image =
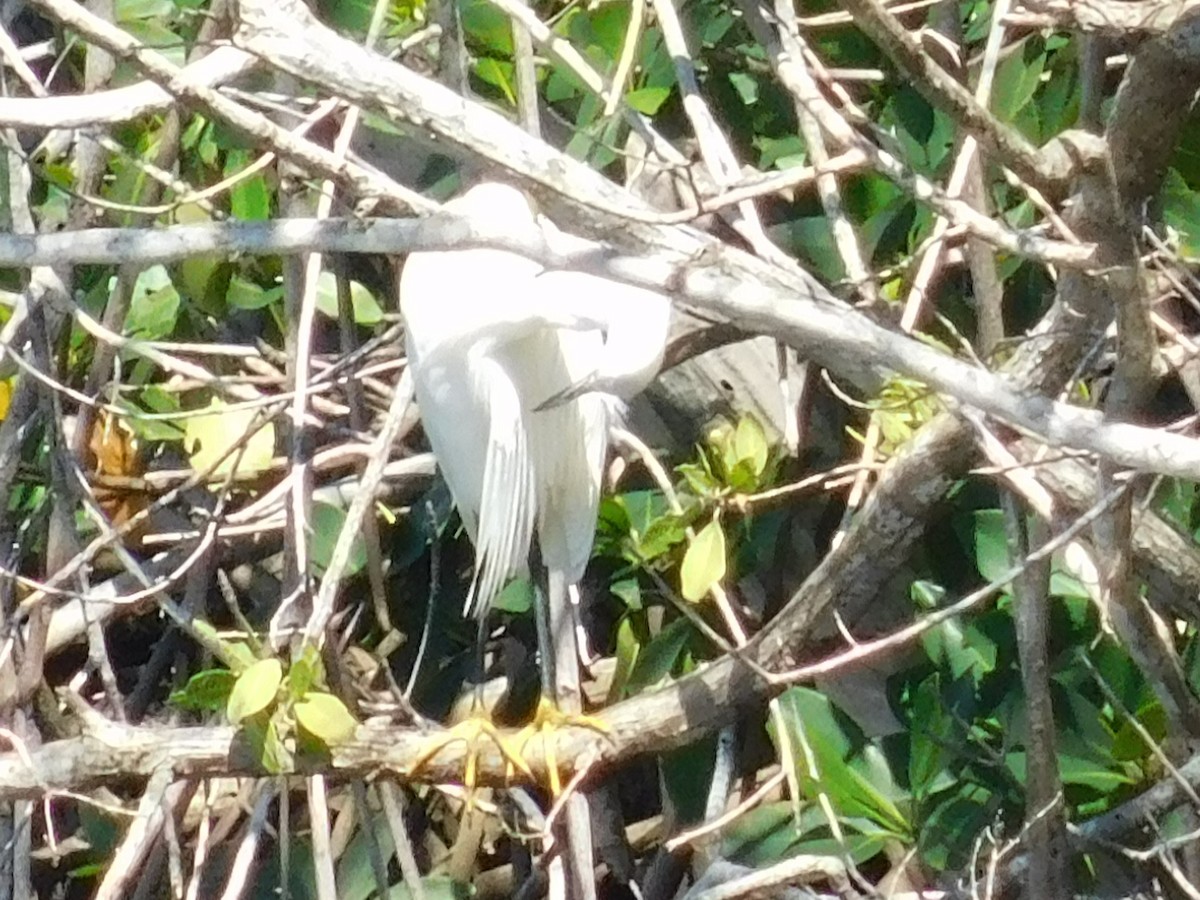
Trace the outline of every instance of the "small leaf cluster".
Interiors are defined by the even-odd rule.
[[[746,516],[732,530],[726,520],[736,515],[735,498],[763,489],[777,476],[778,456],[759,423],[748,415],[735,426],[716,427],[698,450],[696,461],[677,467],[682,479],[676,490],[678,509],[658,490],[633,490],[602,500],[595,555],[619,562],[608,589],[623,602],[625,610],[615,634],[617,669],[611,698],[618,699],[692,667],[697,626],[688,616],[669,617],[660,601],[677,593],[669,588],[677,576],[678,598],[697,607],[694,613],[711,619],[715,611],[702,601],[730,575],[731,535],[740,535],[746,526]],[[725,627],[714,618],[717,631]]]
[[[328,691],[320,654],[313,647],[306,647],[285,672],[282,662],[274,657],[254,659],[246,645],[240,644],[242,651],[237,651],[238,671],[218,669],[202,671],[193,676],[183,688],[172,695],[171,703],[182,708],[209,711],[223,710],[228,721],[237,728],[256,761],[265,771],[275,773],[290,769],[297,753],[327,752],[330,748],[353,737],[357,722],[343,701]]]

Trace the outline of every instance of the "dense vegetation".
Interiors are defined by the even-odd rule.
[[[4,7],[0,292],[0,609],[5,629],[0,661],[0,896],[537,896],[544,892],[557,806],[535,738],[523,773],[485,740],[478,761],[460,740],[428,753],[472,685],[477,626],[460,615],[474,560],[407,395],[394,273],[409,248],[459,239],[435,207],[478,178],[501,175],[528,190],[560,228],[604,245],[610,272],[672,293],[680,322],[661,380],[630,407],[630,427],[650,448],[619,439],[583,591],[593,727],[565,728],[556,741],[562,780],[592,800],[600,896],[743,896],[803,884],[825,896],[934,890],[974,896],[1196,896],[1200,719],[1200,449],[1195,434],[1200,229],[1200,19],[1191,3],[968,0],[924,3],[611,0],[523,5],[517,0],[325,0],[314,7],[233,0],[36,0]],[[489,695],[508,738],[530,719],[537,687],[532,583],[513,582],[488,618]],[[422,228],[374,232],[365,222],[433,214]]]

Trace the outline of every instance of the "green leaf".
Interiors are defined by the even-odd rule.
[[[912,826],[897,804],[903,797],[879,748],[864,744],[862,735],[848,719],[836,713],[830,701],[818,692],[805,688],[792,688],[779,698],[780,709],[788,732],[798,781],[807,798],[815,798],[819,790],[824,790],[835,808],[844,816],[866,818],[891,834],[906,838],[912,835]],[[804,750],[805,745],[810,749],[815,771],[809,767]],[[778,747],[779,739],[772,725],[770,729]]]
[[[311,560],[318,574],[323,574],[328,567],[336,544],[345,524],[346,514],[342,509],[327,503],[315,502],[312,507],[311,520]],[[365,543],[360,533],[354,537],[345,573],[346,578],[352,576],[364,568],[367,562],[367,555]]]
[[[137,411],[131,411],[127,420],[139,439],[146,442],[163,441],[177,441],[183,439],[184,431],[174,422],[167,420],[143,418]],[[178,392],[165,390],[161,385],[151,384],[143,389],[140,396],[141,403],[150,413],[176,413],[180,411]]]
[[[145,19],[171,19],[175,11],[173,3],[168,0],[116,0],[113,10],[115,21],[123,25],[136,20]]]
[[[180,307],[180,296],[175,288],[165,267],[161,265],[154,265],[142,271],[138,277],[133,288],[123,330],[132,337],[143,340],[157,340],[171,335],[175,329]]]
[[[667,553],[674,547],[686,540],[686,524],[673,514],[667,514],[650,523],[649,527],[639,537],[637,544],[638,555],[641,561],[652,561]]]
[[[474,69],[474,74],[484,82],[491,85],[499,90],[511,105],[516,105],[515,87],[513,83],[514,70],[512,64],[507,62],[488,57],[482,57],[477,60]]]
[[[701,497],[713,497],[720,493],[721,486],[704,466],[692,463],[678,465],[675,470],[684,477],[691,491]]]
[[[675,620],[641,647],[628,682],[627,692],[632,694],[645,687],[656,684],[668,676],[675,666],[694,632],[694,626],[685,618]]]
[[[266,289],[255,283],[247,280],[235,274],[230,279],[226,297],[226,302],[230,308],[245,310],[254,310],[263,308],[282,298],[283,292],[282,285]],[[320,302],[320,296],[318,292],[318,306]]]
[[[670,95],[672,89],[665,87],[646,87],[629,91],[625,95],[625,102],[636,111],[646,115],[655,115]]]
[[[271,194],[263,174],[256,173],[249,176],[237,179],[229,192],[230,202],[230,213],[234,218],[244,221],[265,221],[271,217]],[[246,169],[254,160],[255,154],[245,150],[230,150],[227,155],[224,173],[226,177],[234,176]]]
[[[741,72],[730,72],[728,77],[731,84],[744,104],[750,106],[757,102],[759,98],[759,82],[754,76]]]
[[[334,695],[321,692],[311,692],[293,706],[296,718],[301,727],[328,747],[347,741],[353,737],[358,724],[343,702]]]
[[[202,712],[216,712],[225,707],[236,681],[234,673],[227,669],[203,670],[191,676],[184,687],[171,693],[168,700],[170,704],[181,709]]]
[[[982,577],[989,582],[994,581],[1011,567],[1003,512],[997,509],[977,510],[974,514],[974,546],[977,569]]]
[[[688,601],[697,602],[703,599],[709,592],[726,575],[726,545],[724,533],[719,520],[715,518],[698,533],[686,552],[680,571],[682,597]]]
[[[756,418],[750,415],[745,415],[739,420],[734,437],[734,447],[739,463],[749,462],[752,474],[757,478],[762,475],[766,468],[769,456],[769,444],[764,430]]]
[[[609,587],[610,592],[622,600],[629,611],[641,611],[644,607],[641,595],[640,585],[636,578],[629,578],[612,582]]]
[[[1040,84],[1046,60],[1046,55],[1042,41],[1035,36],[1024,43],[1021,53],[1008,55],[997,67],[992,94],[992,112],[1002,121],[1010,123],[1033,98]]]
[[[1200,258],[1200,194],[1189,187],[1176,170],[1168,170],[1161,193],[1163,205],[1163,220],[1171,231],[1179,253],[1190,260]]]
[[[292,698],[297,700],[305,697],[315,685],[322,684],[324,680],[324,665],[319,652],[316,648],[310,645],[306,645],[299,657],[293,660],[288,672],[287,679],[288,695]]]
[[[510,582],[492,602],[491,608],[497,610],[519,615],[529,613],[533,608],[535,597],[535,588],[533,582],[527,578],[518,578]]]
[[[370,328],[383,320],[383,311],[372,293],[361,283],[351,280],[350,284],[352,313],[355,324]],[[326,270],[321,272],[318,280],[316,306],[322,314],[336,321],[338,317],[337,279],[333,272]]]
[[[230,693],[226,707],[226,715],[231,724],[238,725],[248,718],[266,709],[274,702],[283,677],[282,665],[276,657],[260,660],[239,675]]]
[[[247,719],[241,732],[250,748],[254,758],[267,773],[277,774],[291,770],[293,766],[293,756],[281,738],[275,722],[264,717]]]
[[[613,703],[625,697],[641,651],[641,640],[631,615],[625,615],[620,620],[617,627],[615,656],[616,664],[608,696],[609,703]]]
[[[191,416],[185,422],[184,448],[189,455],[192,467],[197,471],[207,471],[221,459],[213,474],[224,475],[236,468],[240,473],[258,471],[269,467],[274,456],[275,442],[274,428],[269,420],[261,424],[240,450],[229,452],[231,448],[259,417],[259,410],[248,408],[229,409],[223,400],[214,397],[209,404],[209,414]]]

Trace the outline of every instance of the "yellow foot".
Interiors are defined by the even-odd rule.
[[[448,746],[460,742],[465,744],[467,752],[463,778],[463,784],[470,796],[475,788],[478,759],[481,752],[480,744],[486,740],[494,744],[505,760],[510,773],[514,768],[533,781],[533,774],[522,755],[523,743],[520,734],[512,738],[506,738],[497,727],[483,714],[473,713],[470,717],[452,726],[443,733],[432,738],[413,763],[409,774],[415,774],[427,765],[431,759]]]
[[[533,720],[517,736],[522,757],[526,746],[534,737],[540,734],[542,738],[543,754],[548,774],[549,786],[553,797],[558,798],[562,792],[562,785],[557,762],[556,738],[553,733],[556,729],[568,726],[588,728],[606,737],[610,736],[608,726],[600,720],[589,716],[568,714],[561,711],[552,700],[542,695]]]

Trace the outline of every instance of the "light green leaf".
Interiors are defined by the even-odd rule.
[[[726,544],[723,530],[718,519],[714,519],[700,531],[687,550],[681,568],[681,593],[686,600],[697,602],[703,599],[708,593],[726,575]]]
[[[343,702],[334,695],[321,692],[311,692],[295,704],[294,711],[298,722],[302,728],[321,741],[327,747],[347,741],[353,737],[358,724]]]
[[[165,267],[161,265],[155,265],[142,271],[134,285],[124,326],[125,333],[142,340],[155,340],[171,335],[175,328],[180,306],[180,296],[175,288]]]
[[[230,693],[226,708],[227,719],[236,726],[246,719],[268,708],[274,701],[283,677],[282,665],[278,659],[268,658],[257,662],[244,671],[238,678]]]
[[[743,103],[748,106],[756,103],[759,97],[759,82],[754,76],[741,72],[731,72],[728,77],[731,84],[737,92]]]
[[[293,755],[282,739],[274,720],[249,719],[246,723],[242,732],[255,758],[266,772],[276,774],[291,770],[293,766]]]
[[[533,608],[535,593],[533,582],[527,578],[519,578],[510,582],[492,602],[491,608],[515,614],[523,614],[528,612]]]
[[[766,467],[769,454],[769,446],[765,432],[756,418],[747,414],[741,418],[737,426],[734,439],[734,444],[739,463],[748,462],[755,477],[761,476]]]
[[[260,309],[269,305],[282,297],[282,287],[278,286],[268,289],[262,287],[239,276],[235,275],[231,277],[226,295],[226,302],[228,306],[235,309],[250,310]]]
[[[317,502],[313,504],[311,516],[311,557],[313,565],[320,574],[328,568],[335,547],[345,523],[346,515],[342,509],[327,503]],[[365,543],[360,535],[356,535],[351,547],[345,575],[349,577],[361,571],[368,561]]]
[[[324,666],[319,651],[311,645],[306,645],[300,656],[293,661],[289,669],[287,679],[288,695],[294,699],[300,699],[307,695],[315,685],[323,683],[324,675]]]
[[[612,582],[609,587],[610,592],[622,600],[629,611],[638,611],[644,608],[639,584],[636,578],[629,578]]]
[[[378,324],[383,319],[383,311],[370,291],[361,283],[351,280],[350,285],[352,311],[355,324],[366,327]],[[316,306],[321,313],[334,320],[338,319],[337,279],[333,272],[326,270],[321,272],[318,280]]]
[[[608,696],[608,703],[614,703],[623,698],[639,658],[641,642],[631,616],[627,615],[622,617],[617,627],[615,656],[616,664]]]
[[[671,89],[664,87],[644,87],[626,93],[625,100],[628,105],[635,110],[645,115],[654,115],[670,95]]]
[[[275,447],[275,434],[273,425],[267,421],[249,438],[242,449],[225,455],[259,416],[259,411],[253,408],[231,409],[220,398],[213,398],[209,405],[210,414],[189,417],[186,421],[184,447],[189,456],[192,467],[198,471],[206,471],[224,457],[213,473],[220,476],[229,473],[236,465],[239,472],[252,472],[267,468],[273,459]]]

